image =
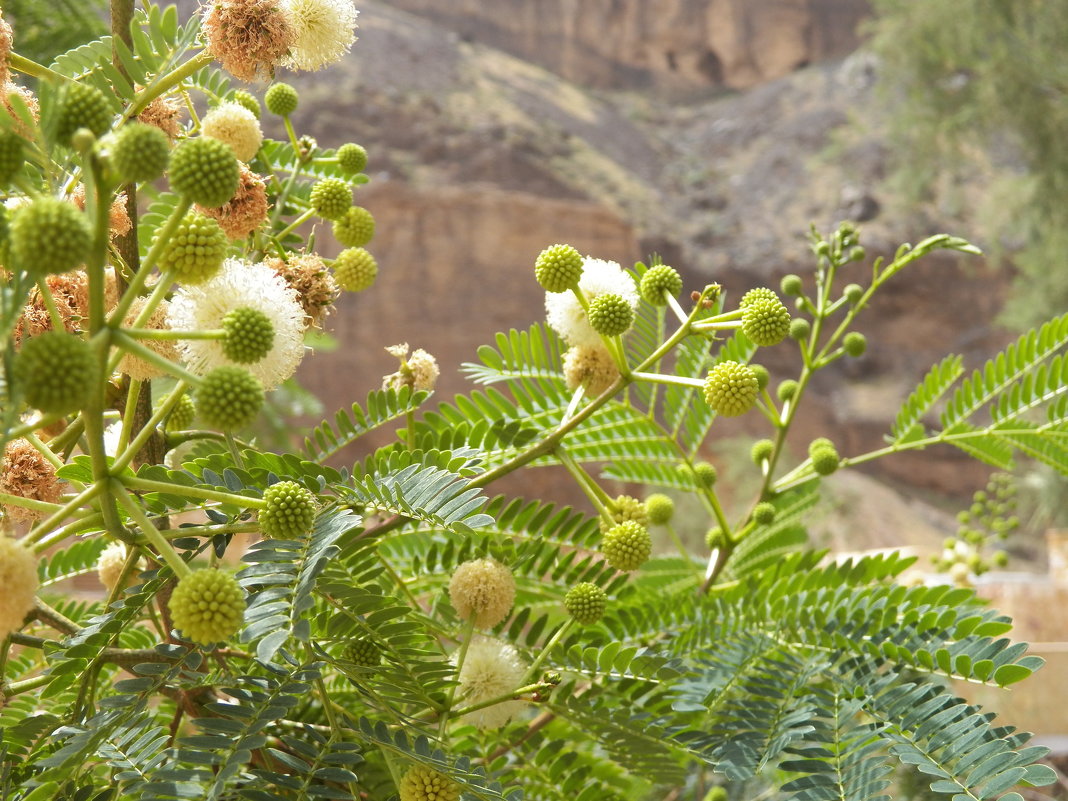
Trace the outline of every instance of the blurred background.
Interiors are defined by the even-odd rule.
[[[442,368],[439,397],[470,388],[458,368],[496,334],[543,320],[543,296],[532,276],[538,251],[559,241],[626,266],[656,253],[682,273],[688,291],[718,281],[735,300],[754,285],[777,286],[786,272],[810,277],[813,266],[805,239],[809,224],[828,232],[843,219],[859,222],[868,259],[844,280],[867,281],[872,260],[933,233],[948,232],[973,240],[987,257],[934,254],[896,278],[861,318],[869,352],[822,372],[791,440],[798,455],[815,436],[830,436],[847,456],[879,447],[900,404],[931,365],[952,351],[972,370],[1028,327],[1068,310],[1068,59],[1068,2],[1061,0],[369,0],[359,3],[359,40],[348,58],[325,73],[279,74],[301,91],[296,128],[329,148],[353,140],[368,148],[370,181],[355,197],[377,219],[378,284],[366,293],[344,295],[327,326],[337,345],[303,364],[285,409],[313,422],[365,397],[397,363],[382,348],[402,341],[432,351]],[[978,577],[979,590],[1016,621],[1016,633],[1052,664],[1018,689],[982,698],[1068,755],[1068,720],[1056,702],[1068,682],[1068,541],[1068,486],[1042,468],[1021,464],[1012,483],[1007,567]],[[905,545],[927,572],[992,471],[955,450],[944,448],[882,460],[829,481],[831,499],[811,522],[817,543],[841,553]],[[6,0],[3,14],[14,24],[18,49],[42,61],[103,28],[104,0]],[[765,421],[753,414],[733,428],[724,427],[706,454],[739,488],[739,503],[755,477],[747,449]],[[788,343],[760,354],[775,381],[796,376],[797,351]],[[530,491],[582,504],[550,474]],[[340,250],[326,226],[319,226],[316,249],[328,257]],[[695,520],[684,534],[697,549],[708,521]],[[196,0],[182,0],[182,19],[198,8]]]

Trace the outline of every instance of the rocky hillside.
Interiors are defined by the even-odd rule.
[[[692,289],[715,279],[737,294],[756,284],[776,285],[781,274],[811,270],[804,236],[811,221],[826,229],[845,217],[862,221],[870,257],[891,254],[899,241],[915,240],[951,224],[902,213],[880,187],[887,153],[877,137],[861,132],[850,119],[877,113],[869,61],[860,56],[808,66],[749,89],[685,102],[655,91],[592,91],[508,52],[443,27],[464,3],[363,3],[360,37],[351,57],[329,76],[295,76],[302,93],[303,131],[330,141],[360,140],[371,151],[371,182],[358,199],[377,215],[379,233],[372,247],[383,268],[373,291],[345,298],[334,324],[343,347],[329,357],[310,361],[302,378],[332,408],[362,396],[392,367],[381,347],[400,340],[432,348],[445,370],[445,392],[464,387],[456,368],[501,329],[525,327],[542,316],[541,295],[531,276],[532,260],[544,245],[566,240],[589,253],[627,263],[657,251],[681,271]],[[898,405],[929,365],[951,350],[976,363],[1006,338],[989,326],[997,307],[997,281],[980,262],[946,256],[919,265],[881,297],[863,325],[873,346],[862,360],[844,363],[815,387],[820,397],[799,427],[797,448],[818,432],[832,431],[847,453],[878,446]],[[881,462],[876,475],[937,491],[968,493],[986,471],[949,451]],[[762,357],[778,376],[788,378],[793,359],[785,346]],[[498,29],[473,13],[464,25]],[[598,83],[596,69],[580,73],[587,83]],[[835,4],[807,3],[809,12]],[[407,4],[421,16],[396,9]]]

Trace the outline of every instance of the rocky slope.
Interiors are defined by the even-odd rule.
[[[432,348],[444,368],[443,391],[464,388],[456,367],[499,330],[525,327],[542,316],[541,297],[530,273],[533,259],[544,245],[567,240],[586,252],[627,263],[655,251],[681,270],[690,289],[716,279],[737,294],[757,284],[775,285],[783,272],[812,270],[804,236],[811,221],[826,230],[844,218],[862,219],[869,256],[891,255],[899,241],[917,240],[945,226],[898,210],[879,188],[887,154],[877,136],[857,133],[850,116],[876,113],[868,62],[861,57],[809,67],[743,92],[682,104],[650,92],[591,93],[542,68],[379,2],[362,4],[361,38],[349,59],[324,81],[317,75],[295,77],[302,92],[302,130],[328,141],[360,140],[370,150],[372,183],[358,197],[379,219],[373,249],[383,266],[379,283],[371,292],[344,298],[334,325],[343,347],[331,357],[309,361],[301,378],[333,409],[363,395],[392,367],[381,347],[399,340]],[[861,325],[872,345],[864,359],[840,363],[815,385],[817,397],[798,427],[795,445],[801,452],[810,437],[830,431],[848,454],[879,446],[898,405],[930,364],[949,351],[962,352],[973,365],[1006,339],[988,325],[998,306],[997,280],[979,261],[943,256],[919,264],[884,293]],[[970,493],[986,470],[947,450],[879,462],[875,474],[936,491]],[[761,357],[779,379],[788,377],[796,359],[785,344]]]

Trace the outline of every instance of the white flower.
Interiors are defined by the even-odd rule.
[[[222,141],[231,147],[239,161],[248,162],[254,158],[262,143],[263,136],[259,121],[251,111],[236,103],[228,102],[211,109],[201,120],[201,131],[203,135]]]
[[[527,670],[516,649],[511,645],[486,638],[476,638],[470,645],[459,675],[460,688],[464,705],[471,705],[502,696],[520,687]],[[505,700],[499,703],[474,711],[464,716],[464,720],[482,729],[500,728],[522,712],[527,703],[520,700]]]
[[[273,389],[293,374],[303,357],[304,312],[296,292],[268,266],[262,263],[252,264],[241,259],[229,258],[215,277],[203,284],[192,286],[183,285],[175,294],[171,304],[170,319],[171,328],[177,331],[221,330],[224,318],[231,310],[249,308],[262,312],[272,322],[274,337],[270,352],[260,361],[242,366],[260,380],[266,390]],[[180,340],[179,346],[184,362],[190,371],[201,377],[217,367],[235,364],[224,355],[221,340]]]
[[[600,345],[602,340],[589,324],[586,314],[572,291],[558,293],[546,293],[546,310],[548,324],[570,345]],[[584,261],[583,272],[578,285],[589,302],[600,294],[613,293],[622,296],[633,309],[637,309],[639,297],[633,278],[621,268],[619,263],[586,257]]]
[[[352,0],[283,0],[282,9],[295,33],[295,40],[282,64],[290,69],[313,71],[340,60],[356,40],[355,33],[357,11]]]

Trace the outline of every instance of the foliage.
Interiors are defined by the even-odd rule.
[[[83,314],[60,310],[61,285],[2,248],[10,279],[2,286],[4,442],[20,438],[65,487],[52,496],[5,464],[0,500],[10,521],[31,518],[18,542],[38,557],[35,576],[2,575],[4,603],[18,583],[40,586],[35,601],[0,623],[3,707],[0,711],[0,796],[15,799],[392,799],[412,765],[444,773],[470,799],[659,798],[725,781],[732,791],[758,778],[797,800],[885,798],[891,772],[905,770],[952,799],[1022,798],[1013,788],[1052,783],[1042,749],[946,689],[947,678],[1007,687],[1042,666],[967,586],[903,586],[895,581],[912,561],[895,553],[840,562],[808,548],[806,524],[829,472],[900,452],[948,444],[1002,469],[1021,456],[1068,471],[1068,315],[1048,321],[968,375],[960,357],[948,356],[904,402],[884,449],[842,456],[830,440],[816,441],[800,462],[786,457],[786,436],[815,373],[864,349],[853,324],[884,284],[934,249],[977,252],[962,239],[939,234],[874,262],[867,286],[856,288],[865,255],[853,225],[810,237],[816,273],[795,292],[798,315],[784,348],[797,348],[800,369],[785,387],[762,386],[752,309],[768,309],[783,322],[778,296],[764,287],[735,304],[718,284],[704,287],[684,306],[665,285],[643,281],[648,269],[582,263],[618,288],[617,310],[634,298],[634,326],[624,336],[594,336],[588,352],[543,322],[501,334],[464,368],[479,388],[442,402],[433,397],[437,366],[424,352],[390,347],[400,366],[380,390],[309,430],[300,451],[275,453],[248,430],[201,430],[191,413],[247,396],[248,381],[203,399],[197,362],[153,347],[161,342],[226,343],[228,321],[186,329],[149,323],[168,293],[177,307],[189,286],[155,265],[189,211],[189,198],[151,181],[132,187],[153,200],[139,220],[139,244],[109,236],[109,209],[122,185],[112,169],[113,138],[80,133],[64,142],[56,133],[71,80],[99,87],[119,129],[156,98],[235,99],[229,78],[205,55],[199,16],[181,25],[174,10],[151,6],[138,14],[130,48],[106,37],[59,58],[51,70],[21,56],[11,64],[41,80],[39,123],[25,107],[0,117],[28,158],[5,187],[17,199],[85,191],[93,245],[78,255],[89,301]],[[262,312],[281,306],[328,297],[329,263],[315,257],[299,225],[315,216],[309,184],[324,177],[354,189],[367,179],[344,172],[333,151],[301,140],[286,117],[287,142],[265,142],[247,168],[262,176],[273,214],[230,243],[220,274],[274,264],[256,286],[282,279],[287,266],[312,264]],[[727,362],[741,388],[730,409],[765,417],[771,437],[755,451],[759,487],[736,520],[727,517],[710,466],[699,462],[719,420],[705,393],[711,369]],[[17,360],[38,302],[49,324],[84,340],[100,373],[68,416],[26,408]],[[242,623],[219,643],[193,642],[173,623],[171,593],[192,574],[241,564],[229,581],[245,597]],[[603,478],[696,498],[711,529],[707,551],[643,554],[646,514],[639,499],[606,495]],[[491,486],[503,476],[560,465],[588,498],[591,512],[499,493]],[[604,617],[579,627],[563,600],[578,583],[608,596]],[[89,602],[66,597],[62,581],[98,571],[107,588]],[[327,461],[400,423],[394,439],[340,469]],[[604,542],[622,531],[630,543],[625,573],[604,560]],[[234,604],[222,594],[197,608],[217,625]],[[159,378],[121,378],[133,356],[158,370]],[[581,281],[558,301],[574,303],[580,321],[589,299]],[[107,303],[108,266],[126,279]],[[256,514],[273,515],[272,537],[260,538]],[[181,127],[183,141],[201,137],[196,118]]]

